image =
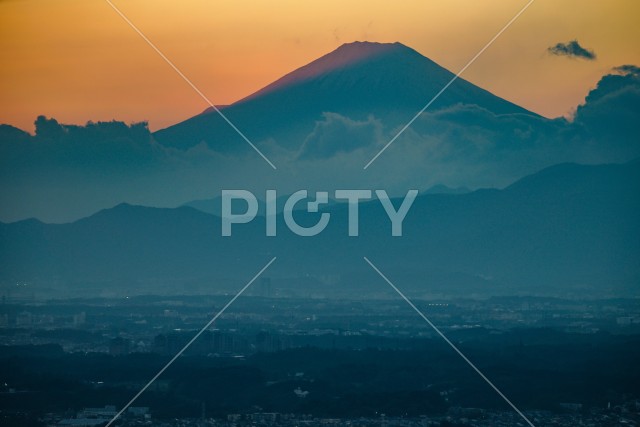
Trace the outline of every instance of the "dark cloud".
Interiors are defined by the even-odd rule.
[[[2,141],[0,152],[5,156],[2,160],[6,162],[8,155],[22,153],[32,166],[40,165],[44,166],[55,164],[61,167],[75,168],[84,170],[88,173],[108,173],[123,169],[128,169],[132,166],[142,169],[164,155],[165,148],[153,143],[147,123],[143,122],[129,125],[119,121],[103,122],[88,122],[85,126],[61,124],[53,118],[39,116],[35,122],[35,136],[26,138],[12,138],[8,133],[0,134]],[[17,164],[6,164],[7,168],[14,168]]]
[[[579,58],[587,60],[596,60],[596,55],[593,50],[582,47],[577,40],[573,40],[566,43],[560,42],[555,45],[548,48],[548,52],[554,55],[561,56],[565,56],[573,58]]]
[[[131,203],[155,206],[172,206],[215,193],[221,176],[231,176],[235,173],[251,182],[248,171],[256,169],[256,160],[239,155],[232,158],[213,151],[203,143],[186,150],[179,150],[162,146],[153,139],[146,123],[127,124],[119,121],[88,123],[84,126],[61,124],[55,119],[40,116],[36,121],[36,136],[10,126],[0,126],[0,221],[9,221],[34,216],[42,220],[58,222],[72,220],[124,201]],[[245,189],[247,184],[238,179],[232,184]]]
[[[594,89],[592,89],[586,97],[584,105],[577,108],[579,114],[581,107],[592,105],[596,102],[604,98],[609,97],[616,96],[619,92],[627,90],[636,90],[640,88],[640,74],[633,72],[639,68],[633,65],[627,65],[614,68],[615,74],[611,74],[603,76]],[[623,113],[619,109],[616,113]]]
[[[639,67],[635,65],[626,64],[624,65],[618,66],[613,68],[613,71],[618,73],[622,75],[636,75],[636,76],[640,75],[640,67]]]
[[[640,67],[633,65],[627,65],[614,68],[617,73],[604,76],[587,96],[584,104],[578,107],[575,115],[574,124],[575,131],[582,139],[589,140],[604,153],[618,153],[618,161],[640,155],[638,152],[640,128]]]

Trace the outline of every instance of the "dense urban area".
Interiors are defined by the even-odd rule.
[[[401,299],[365,299],[276,298],[269,278],[257,282],[254,290],[238,299],[114,424],[121,426],[476,426],[528,425]],[[0,425],[43,426],[103,426],[226,304],[233,295],[191,296],[125,296],[96,298],[40,299],[22,289],[4,293],[0,308]],[[571,426],[640,425],[640,307],[635,299],[588,300],[533,297],[496,297],[483,299],[416,299],[416,304],[521,410],[534,425]]]

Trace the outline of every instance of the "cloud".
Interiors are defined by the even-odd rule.
[[[634,65],[625,65],[612,69],[618,74],[610,74],[603,77],[594,89],[589,92],[584,103],[577,108],[574,124],[575,132],[582,138],[597,142],[592,144],[600,150],[602,156],[618,156],[612,160],[622,161],[639,155],[640,139],[637,137],[640,133],[640,68]]]
[[[579,58],[587,60],[596,60],[596,55],[593,50],[582,47],[577,40],[573,40],[566,43],[559,42],[555,45],[548,48],[548,52],[554,55],[559,56],[564,56],[572,58]]]
[[[323,120],[316,123],[313,132],[306,137],[298,155],[298,159],[325,158],[331,157],[339,153],[348,153],[363,147],[369,147],[378,143],[381,138],[382,125],[380,121],[370,116],[367,120],[361,121],[353,120],[336,113],[323,113]]]
[[[36,136],[7,125],[0,126],[0,221],[12,221],[34,216],[45,221],[62,222],[75,219],[122,202],[152,206],[175,206],[194,199],[209,197],[217,193],[222,181],[243,189],[256,180],[254,171],[266,170],[254,153],[224,154],[213,150],[203,142],[185,151],[163,146],[156,142],[144,123],[127,124],[119,121],[88,123],[84,126],[61,124],[54,119],[42,116],[36,119]]]
[[[635,65],[626,64],[624,65],[618,66],[613,68],[612,70],[617,73],[623,75],[631,75],[640,76],[640,67],[639,67]]]

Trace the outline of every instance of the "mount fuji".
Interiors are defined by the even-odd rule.
[[[454,77],[453,73],[412,49],[400,43],[353,42],[341,46],[332,52],[286,75],[254,93],[230,105],[222,107],[223,113],[253,141],[257,142],[273,139],[281,146],[290,149],[298,148],[306,135],[312,131],[316,122],[323,118],[323,113],[335,113],[358,121],[372,116],[382,120],[386,127],[391,128],[404,124],[445,86]],[[155,132],[154,138],[164,145],[182,149],[187,149],[204,141],[215,151],[225,152],[246,149],[246,145],[236,143],[238,136],[213,109],[209,108],[204,113],[165,129]],[[430,107],[430,112],[457,104],[476,105],[494,114],[522,114],[538,117],[534,113],[499,97],[459,77]]]

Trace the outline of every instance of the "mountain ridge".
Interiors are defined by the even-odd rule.
[[[0,261],[0,281],[84,283],[129,290],[132,295],[143,284],[160,287],[166,284],[184,283],[184,291],[200,284],[213,292],[230,290],[245,278],[246,271],[277,256],[278,261],[269,272],[276,285],[301,293],[309,277],[321,277],[331,271],[342,278],[336,284],[314,284],[336,295],[361,295],[376,278],[357,261],[365,254],[413,295],[432,293],[493,295],[506,294],[553,295],[564,294],[636,295],[640,269],[636,261],[640,248],[640,203],[635,196],[640,192],[640,163],[601,166],[566,164],[546,169],[502,190],[479,190],[465,194],[419,195],[405,219],[402,238],[391,238],[389,221],[379,202],[374,200],[360,205],[360,238],[347,237],[347,207],[343,204],[328,206],[331,220],[326,230],[314,238],[297,237],[287,229],[280,214],[277,219],[278,237],[266,238],[264,217],[235,227],[231,238],[220,237],[220,218],[189,207],[171,208],[153,208],[120,204],[73,223],[47,224],[26,220],[9,224],[0,223],[0,244],[4,255]],[[296,211],[295,216],[302,223],[317,222],[317,215]],[[557,184],[570,182],[569,191]]]

